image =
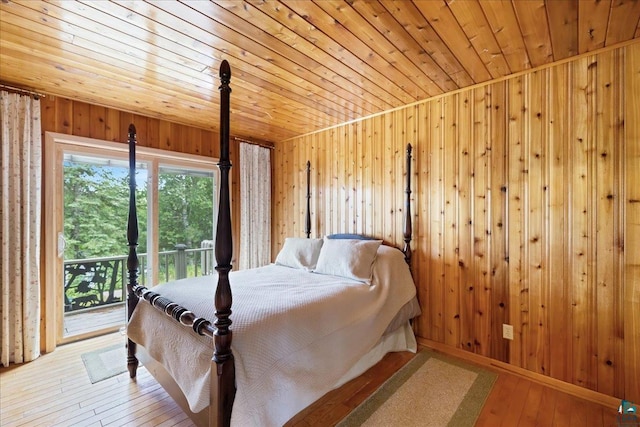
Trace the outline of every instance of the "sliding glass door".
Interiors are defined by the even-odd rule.
[[[46,280],[46,302],[47,324],[57,323],[56,343],[63,343],[118,330],[126,323],[125,309],[127,273],[126,262],[128,249],[126,234],[129,195],[128,180],[128,155],[125,145],[47,133],[48,155],[44,162],[53,173],[45,183],[46,213],[45,236]],[[213,159],[141,148],[137,148],[136,197],[139,227],[138,251],[140,263],[140,282],[148,286],[169,280],[211,274],[215,265],[213,257],[214,219],[217,213],[217,168]]]

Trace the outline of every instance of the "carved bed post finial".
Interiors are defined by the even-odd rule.
[[[307,188],[306,198],[307,200],[306,205],[305,228],[305,233],[307,238],[310,238],[311,229],[310,206],[310,200],[311,196],[310,191],[310,161],[307,161],[306,166]]]
[[[234,359],[231,349],[232,336],[230,315],[231,315],[232,296],[229,279],[229,273],[232,268],[231,263],[233,250],[229,190],[229,172],[231,168],[229,157],[229,107],[231,70],[228,62],[223,59],[220,69],[221,84],[219,90],[221,94],[220,119],[220,160],[218,164],[220,171],[220,193],[215,248],[215,253],[217,262],[218,282],[215,294],[215,310],[216,319],[215,324],[214,343],[215,349],[213,359],[217,367],[217,386],[212,388],[211,393],[216,395],[212,401],[217,403],[217,426],[230,426],[231,412],[236,391]]]
[[[411,170],[412,148],[411,144],[409,142],[406,149],[406,179],[405,202],[404,235],[404,241],[405,243],[403,251],[405,255],[406,262],[411,266],[412,251],[410,246],[410,242],[412,238],[412,221],[410,204],[411,184]]]
[[[137,254],[138,238],[139,235],[135,192],[136,190],[136,182],[135,178],[136,168],[136,155],[135,151],[136,139],[136,129],[134,125],[130,123],[128,131],[129,159],[129,207],[127,231],[127,235],[129,250],[127,261],[128,278],[127,289],[127,315],[129,320],[138,302],[138,298],[134,292],[135,288],[138,284],[139,262]],[[129,372],[131,378],[135,378],[138,365],[138,361],[135,355],[136,344],[128,338],[127,343],[127,365]]]

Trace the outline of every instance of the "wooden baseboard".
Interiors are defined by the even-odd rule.
[[[420,337],[417,337],[418,344],[438,352],[462,359],[484,367],[490,368],[499,372],[505,372],[526,378],[539,384],[551,387],[559,391],[564,392],[585,400],[612,408],[616,408],[621,404],[621,399],[575,385],[537,373],[484,356],[473,353]]]

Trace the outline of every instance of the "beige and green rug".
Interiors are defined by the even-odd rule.
[[[126,353],[125,347],[121,344],[111,346],[86,353],[81,355],[84,364],[88,375],[92,384],[120,374],[127,370]]]
[[[382,385],[377,391],[339,423],[338,427],[367,426],[422,426],[473,426],[498,375],[482,369],[428,350],[422,350],[407,364]]]

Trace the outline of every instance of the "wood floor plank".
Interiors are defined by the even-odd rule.
[[[137,420],[139,427],[156,427],[161,425],[169,420],[173,420],[174,417],[176,417],[182,413],[186,416],[179,406],[175,402],[173,406],[167,404],[164,411],[161,414],[155,413],[149,415],[149,419],[145,420],[141,418]]]
[[[503,401],[506,407],[505,414],[501,420],[501,426],[506,427],[510,427],[518,425],[521,417],[526,406],[530,388],[532,383],[524,378],[519,378],[514,389],[518,391],[510,395],[510,398]]]
[[[544,392],[542,395],[536,420],[536,426],[550,426],[552,425],[555,412],[555,408],[557,403],[557,396],[559,392],[555,390],[549,390],[546,386]]]
[[[588,424],[587,411],[587,407],[584,403],[579,401],[575,401],[575,398],[571,398],[571,407],[572,407],[570,415],[570,426],[581,427],[586,427]]]
[[[602,413],[603,415],[603,426],[617,426],[620,424],[620,420],[617,418],[618,414],[613,411],[605,410],[603,409]]]
[[[163,410],[164,407],[168,407],[174,401],[168,396],[162,396],[152,402],[141,402],[141,406],[131,411],[122,412],[115,417],[114,421],[110,422],[106,420],[102,422],[103,426],[115,427],[119,427],[131,425],[140,425],[148,421],[156,413]]]
[[[494,385],[492,392],[485,403],[485,406],[478,419],[476,425],[482,427],[493,427],[501,425],[501,421],[507,414],[508,405],[504,405],[515,392],[516,385],[518,384],[518,378],[512,375],[500,375]]]
[[[573,409],[571,396],[565,393],[557,393],[557,401],[554,413],[553,423],[551,424],[555,427],[566,427],[571,425],[571,413]]]
[[[533,427],[537,425],[537,420],[543,395],[544,389],[542,385],[536,383],[532,383],[528,391],[525,404],[517,424],[520,427],[526,427],[530,426]],[[517,393],[523,393],[519,388]]]
[[[149,427],[170,427],[183,422],[190,421],[186,413],[185,413],[178,407],[179,411],[177,411],[176,415],[175,415],[160,423],[156,425],[152,425]]]
[[[603,408],[592,405],[583,405],[583,409],[585,413],[586,422],[585,427],[595,427],[604,425]]]

